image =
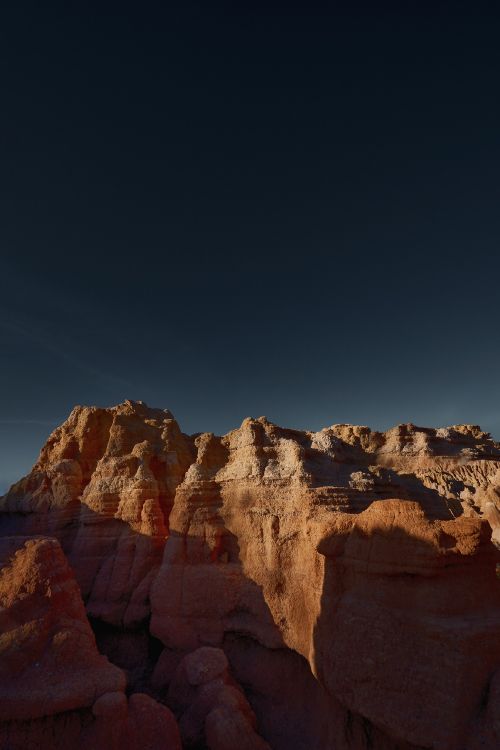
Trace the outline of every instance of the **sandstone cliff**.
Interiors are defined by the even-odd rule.
[[[216,750],[231,731],[246,735],[249,747],[296,748],[435,748],[439,750],[473,750],[500,746],[500,584],[494,572],[498,554],[491,539],[500,540],[500,446],[476,426],[462,425],[437,430],[401,425],[384,433],[349,425],[335,425],[315,433],[280,428],[263,418],[249,419],[227,435],[184,435],[170,413],[129,401],[111,409],[76,407],[66,422],[51,435],[31,473],[0,500],[2,533],[14,537],[49,537],[58,539],[75,575],[100,647],[126,671],[133,696],[143,689],[175,708],[182,727],[194,721],[196,741]],[[191,703],[175,703],[175,688],[187,656],[208,648],[227,656],[231,675],[215,687],[187,691]],[[232,730],[227,705],[234,709]]]

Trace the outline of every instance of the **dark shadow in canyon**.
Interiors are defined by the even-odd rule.
[[[149,619],[143,624],[134,629],[125,629],[104,622],[88,615],[89,622],[95,635],[98,651],[126,673],[127,679],[127,695],[136,692],[146,693],[156,698],[157,693],[152,686],[151,679],[154,668],[163,649],[163,643],[149,633]]]

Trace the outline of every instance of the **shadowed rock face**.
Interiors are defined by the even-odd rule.
[[[256,747],[267,742],[274,750],[360,748],[462,750],[499,747],[500,585],[494,572],[498,554],[490,539],[500,533],[500,446],[476,426],[461,425],[437,430],[401,425],[384,433],[349,425],[335,425],[316,433],[283,429],[262,418],[245,420],[240,428],[222,437],[207,434],[184,436],[170,413],[127,401],[111,409],[76,407],[66,422],[52,434],[31,474],[13,487],[1,501],[1,527],[10,535],[57,537],[73,569],[89,615],[126,636],[128,644],[153,637],[165,647],[154,669],[140,684],[168,704],[171,684],[187,655],[206,648],[223,650],[252,707],[230,716],[227,705],[213,703],[197,726],[199,744],[211,747],[250,725]],[[193,692],[194,709],[184,703],[177,719],[200,715]],[[120,662],[118,646],[108,652]]]
[[[0,644],[0,719],[32,719],[85,706],[91,706],[96,698],[107,692],[125,691],[125,679],[123,673],[97,652],[94,636],[87,620],[79,589],[57,541],[53,539],[32,539],[23,543],[15,538],[2,538],[0,542],[4,565],[0,571],[0,591],[2,636]]]
[[[11,750],[33,747],[117,749],[125,745],[135,750],[147,747],[180,750],[180,739],[174,717],[167,709],[146,695],[135,694],[128,702],[125,693],[126,675],[97,651],[94,635],[87,620],[79,589],[58,542],[48,538],[25,540],[17,536],[0,539],[0,555],[2,562],[0,573],[0,747]]]
[[[464,517],[451,521],[428,521],[417,503],[388,500],[376,502],[357,517],[340,517],[318,545],[326,560],[321,611],[314,634],[316,664],[321,681],[353,710],[388,730],[391,735],[418,745],[445,749],[462,747],[469,730],[470,718],[480,713],[485,690],[500,658],[500,586],[495,574],[496,554],[489,541],[490,533],[487,523]]]

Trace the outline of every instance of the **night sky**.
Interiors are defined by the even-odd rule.
[[[433,426],[473,421],[500,438],[500,311],[498,303],[500,248],[500,15],[497,3],[399,3],[84,3],[5,3],[0,11],[1,139],[0,491],[29,470],[49,432],[78,404],[109,406],[129,398],[172,410],[185,432],[227,432],[249,415],[300,428],[319,428],[337,422],[359,423],[382,429],[407,421]]]

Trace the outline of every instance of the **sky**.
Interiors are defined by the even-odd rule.
[[[405,421],[433,427],[472,421],[500,438],[499,179],[500,13],[496,4],[437,2],[143,3],[27,3],[21,0],[0,9],[0,260],[0,492],[29,470],[48,435],[77,404],[110,406],[129,398],[172,410],[185,432],[228,432],[248,416],[264,416],[284,426],[313,429],[344,421],[384,429]]]

